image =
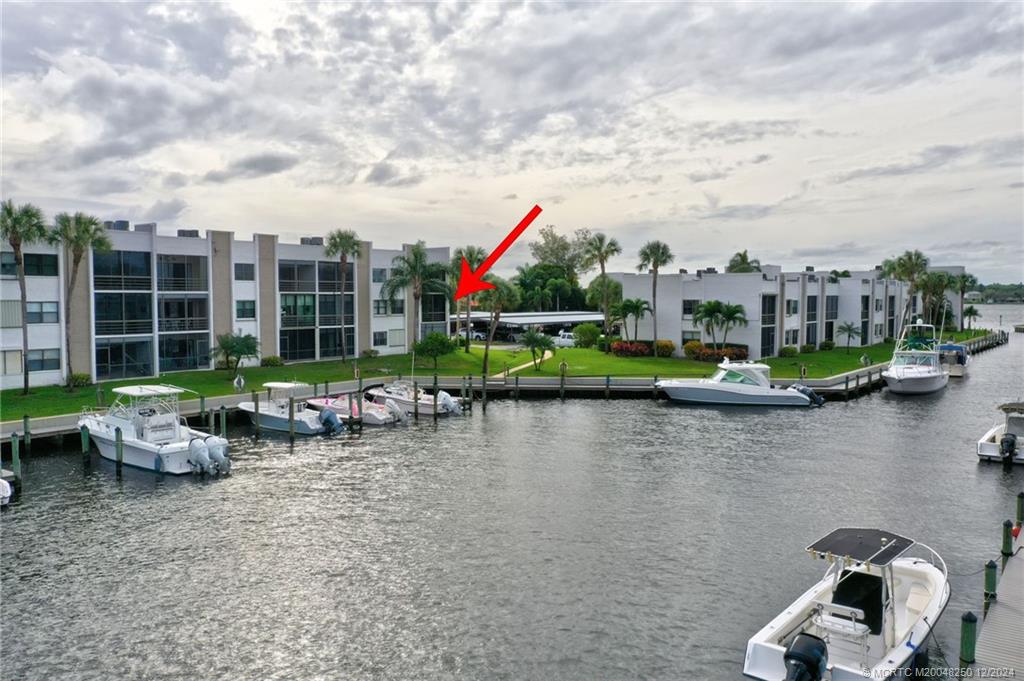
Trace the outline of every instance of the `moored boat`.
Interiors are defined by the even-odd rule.
[[[262,387],[268,391],[267,400],[259,400],[258,411],[253,401],[239,402],[238,409],[247,413],[254,424],[264,429],[282,432],[293,432],[300,435],[336,434],[344,431],[344,426],[332,410],[317,411],[308,407],[305,400],[295,398],[295,391],[310,387],[306,384],[294,382],[267,382]]]
[[[137,385],[114,388],[115,400],[107,410],[84,410],[78,422],[79,427],[85,426],[103,458],[117,461],[117,429],[120,428],[122,445],[122,464],[169,474],[203,473],[212,474],[230,472],[230,462],[227,439],[191,428],[181,416],[178,401],[185,389],[167,385]]]
[[[935,392],[946,387],[950,373],[942,364],[934,326],[919,322],[905,325],[901,332],[888,367],[881,373],[890,392],[900,394],[925,394]]]
[[[343,421],[350,417],[360,419],[363,425],[379,426],[393,424],[404,420],[405,412],[391,399],[386,400],[384,404],[378,404],[366,399],[361,395],[344,394],[342,395],[314,398],[307,400],[307,404],[313,409],[320,410],[331,410]]]
[[[384,405],[390,400],[408,415],[417,412],[421,415],[433,416],[436,403],[437,416],[462,414],[462,407],[458,400],[442,389],[438,391],[436,396],[406,381],[397,380],[387,385],[373,387],[366,390],[366,396],[376,404]]]
[[[682,402],[700,404],[778,406],[820,406],[824,400],[808,387],[797,384],[784,388],[771,386],[770,367],[765,364],[747,361],[731,362],[727,359],[718,365],[718,371],[708,379],[670,379],[658,381],[657,387],[665,392],[670,399]]]
[[[938,346],[942,363],[948,372],[951,378],[961,378],[966,376],[967,369],[971,361],[971,355],[966,345],[954,343],[945,343]]]
[[[1006,463],[1024,464],[1024,402],[1005,403],[998,408],[1004,413],[1004,421],[995,425],[978,441],[977,448],[978,455],[981,459]]]
[[[893,678],[927,665],[927,643],[948,602],[950,591],[945,563],[935,551],[913,540],[879,529],[839,528],[807,547],[810,556],[829,561],[824,577],[804,593],[748,641],[743,671],[746,676],[767,681],[846,681]],[[912,556],[915,546],[924,557]]]

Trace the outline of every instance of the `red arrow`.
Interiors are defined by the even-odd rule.
[[[455,295],[456,300],[479,291],[495,288],[494,285],[481,279],[487,272],[500,258],[505,252],[528,227],[542,211],[539,205],[535,205],[530,211],[519,223],[489,255],[481,264],[476,271],[472,271],[467,261],[463,258],[458,286]]]

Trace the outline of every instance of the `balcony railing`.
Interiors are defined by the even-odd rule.
[[[152,333],[152,319],[144,319],[142,320],[97,320],[95,323],[95,330],[97,335],[122,335],[131,334]]]
[[[341,315],[321,314],[319,318],[319,326],[339,326],[343,325]],[[354,315],[345,315],[344,326],[350,326],[354,325]]]
[[[206,277],[158,277],[158,290],[163,291],[206,291],[208,288]]]
[[[761,318],[761,326],[770,326],[775,325],[776,321],[776,315],[773,313],[762,313]]]
[[[341,292],[341,282],[337,280],[319,280],[319,290],[322,292]]]
[[[209,321],[207,317],[193,317],[189,318],[174,318],[160,319],[158,326],[160,332],[171,331],[204,331],[209,329]]]
[[[315,315],[281,315],[281,324],[282,328],[308,327],[312,327],[316,325],[316,319]]]
[[[312,280],[287,280],[283,279],[279,281],[279,290],[282,292],[316,292],[316,282]]]
[[[96,275],[94,278],[94,288],[102,290],[150,290],[152,286],[152,278],[149,276],[120,276]]]

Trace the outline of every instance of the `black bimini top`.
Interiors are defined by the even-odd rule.
[[[863,528],[838,528],[807,547],[807,551],[816,553],[822,556],[829,554],[838,557],[847,556],[858,563],[870,561],[873,565],[886,566],[908,550],[915,542],[910,539],[884,530]]]

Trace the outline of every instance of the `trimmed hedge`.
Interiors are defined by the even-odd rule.
[[[781,358],[792,358],[798,356],[798,351],[797,347],[793,346],[784,346],[780,348],[778,355]]]
[[[733,361],[740,361],[748,359],[749,353],[745,347],[728,347],[719,349],[704,347],[695,359],[701,361],[718,363],[726,359]]]
[[[75,388],[78,387],[85,387],[92,384],[91,374],[87,373],[72,373],[69,383],[69,387]]]
[[[690,340],[683,345],[683,351],[684,355],[687,359],[696,360],[705,347],[701,341],[697,340]]]
[[[800,346],[799,351],[802,354],[806,354],[815,352],[817,348],[814,344],[804,344]]]
[[[676,347],[673,341],[667,340],[656,340],[654,343],[654,352],[656,357],[671,357],[675,351]]]
[[[652,353],[650,346],[644,343],[620,341],[614,341],[611,346],[612,353],[621,357],[633,357],[648,356]]]
[[[601,329],[596,324],[590,323],[583,323],[573,327],[574,342],[576,347],[585,348],[591,348],[596,346],[601,335]]]
[[[260,363],[260,367],[280,367],[284,365],[284,363],[281,357],[274,355],[266,356],[261,358]]]
[[[835,343],[830,340],[823,340],[819,345],[819,349],[823,351],[829,351],[835,349]]]

